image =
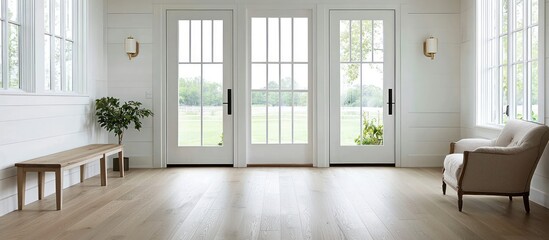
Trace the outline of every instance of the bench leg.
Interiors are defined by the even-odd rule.
[[[39,172],[41,171],[37,172],[38,176],[38,198],[39,200],[43,199],[44,195],[45,181],[45,172]]]
[[[63,181],[63,172],[61,168],[55,170],[56,192],[56,202],[57,210],[61,210],[62,206],[62,199]]]
[[[17,170],[17,178],[18,198],[18,210],[22,210],[25,202],[26,181],[26,173],[24,169],[22,167],[18,167]]]
[[[123,158],[124,156],[123,151],[121,151],[118,153],[119,161],[120,177],[124,177],[124,158]]]
[[[85,179],[85,164],[84,164],[80,166],[80,182],[83,183]]]
[[[107,184],[107,175],[106,160],[106,156],[104,153],[103,156],[100,160],[100,170],[101,182],[101,186],[106,186]]]

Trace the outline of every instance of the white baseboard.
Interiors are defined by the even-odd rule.
[[[530,200],[540,205],[546,207],[544,208],[549,208],[549,194],[543,192],[537,189],[533,188],[531,188],[530,193]]]

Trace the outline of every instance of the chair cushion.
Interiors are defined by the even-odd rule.
[[[458,180],[462,170],[463,166],[463,154],[461,153],[453,153],[455,154],[451,154],[447,155],[444,161],[444,175],[443,177],[445,181],[449,184],[455,186],[453,187],[457,187],[458,183]]]

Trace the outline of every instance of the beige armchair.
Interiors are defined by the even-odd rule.
[[[463,139],[450,145],[450,154],[446,156],[444,163],[442,184],[443,194],[446,194],[446,184],[457,191],[458,197],[458,209],[462,212],[463,200],[463,195],[492,195],[509,196],[510,201],[515,196],[523,196],[525,211],[530,212],[529,200],[530,183],[538,162],[544,150],[549,138],[549,127],[536,123],[518,120],[510,120],[505,126],[498,138],[493,140],[479,139]]]

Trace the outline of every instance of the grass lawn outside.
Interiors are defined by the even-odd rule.
[[[267,110],[265,106],[254,106],[252,108],[252,119],[251,139],[253,144],[263,144],[267,143],[272,144],[292,144],[292,107],[281,107],[280,112],[278,107],[268,107],[269,114],[267,119]],[[201,130],[200,107],[180,107],[179,112],[178,141],[180,146],[201,146]],[[204,107],[203,128],[203,146],[217,146],[222,141],[223,131],[223,106]],[[356,145],[354,139],[358,137],[361,131],[360,120],[360,107],[346,107],[341,109],[341,119],[340,123],[341,135],[341,145]],[[308,113],[306,107],[294,107],[293,143],[308,143]],[[377,118],[381,117],[382,108],[362,109],[370,117]],[[281,116],[279,125],[279,113]]]

